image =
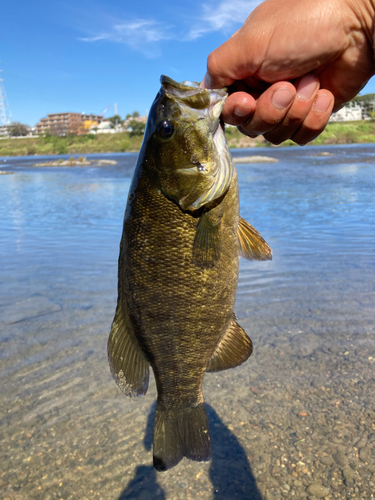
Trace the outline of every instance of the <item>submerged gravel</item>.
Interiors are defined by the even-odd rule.
[[[274,250],[273,262],[241,264],[236,315],[254,343],[254,353],[244,365],[222,373],[205,375],[204,388],[213,445],[213,457],[210,463],[195,463],[185,460],[167,473],[156,473],[152,466],[152,432],[156,393],[154,379],[145,398],[125,398],[111,378],[106,355],[106,344],[116,302],[117,257],[126,195],[136,155],[116,155],[117,166],[109,167],[28,168],[36,159],[11,160],[2,168],[15,173],[1,176],[0,189],[0,403],[0,500],[186,500],[375,499],[375,287],[375,236],[373,195],[375,188],[374,146],[324,148],[325,157],[319,148],[268,149],[262,153],[279,158],[279,163],[238,166],[242,200],[241,214],[260,231]],[[237,156],[251,153],[236,151]]]
[[[301,347],[290,335],[265,336],[253,335],[255,354],[245,365],[231,371],[206,375],[204,392],[206,397],[213,443],[213,460],[209,463],[193,463],[186,460],[167,473],[156,473],[152,466],[152,424],[156,392],[153,380],[147,396],[131,400],[123,396],[110,378],[104,349],[107,332],[91,325],[92,332],[90,349],[79,344],[68,348],[56,359],[32,364],[19,371],[15,368],[13,382],[2,394],[1,432],[2,441],[0,486],[3,500],[48,499],[196,499],[280,499],[285,498],[374,499],[375,483],[375,413],[374,372],[375,352],[370,332],[358,335],[356,343],[366,347],[355,346],[344,332],[320,341],[307,335]],[[242,325],[251,331],[257,326],[244,318]],[[54,375],[49,375],[54,364]]]

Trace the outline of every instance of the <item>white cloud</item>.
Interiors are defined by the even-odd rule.
[[[154,44],[163,40],[167,40],[172,38],[168,31],[169,27],[155,20],[139,19],[131,21],[117,21],[107,30],[97,35],[79,39],[86,42],[107,41],[125,44],[133,48],[142,52],[151,57],[157,55],[158,49]]]
[[[238,23],[242,24],[251,12],[253,10],[263,1],[261,0],[224,0],[219,5],[212,3],[206,3],[202,5],[202,13],[199,17],[199,19],[190,30],[187,37],[188,40],[193,40],[198,38],[209,32],[220,31],[225,31],[231,29],[234,24]]]
[[[160,55],[160,42],[167,40],[193,41],[211,32],[223,31],[229,33],[242,24],[254,8],[260,4],[263,0],[224,0],[218,5],[209,0],[209,2],[201,4],[197,17],[189,21],[194,25],[183,29],[187,19],[173,18],[174,26],[157,20],[140,18],[131,20],[125,20],[103,15],[99,23],[103,23],[108,27],[96,30],[89,36],[80,38],[81,41],[88,42],[108,41],[127,45],[149,57]],[[99,24],[95,22],[91,25]]]

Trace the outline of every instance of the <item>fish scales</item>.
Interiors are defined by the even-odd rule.
[[[134,201],[125,219],[124,230],[128,236],[124,244],[124,261],[128,262],[121,279],[128,292],[128,308],[133,311],[135,324],[139,327],[138,338],[147,357],[153,360],[160,400],[179,406],[202,399],[201,386],[207,364],[231,320],[237,284],[238,266],[238,250],[237,233],[238,215],[236,182],[223,202],[231,210],[226,210],[222,222],[223,232],[226,242],[218,262],[213,268],[203,268],[191,262],[192,250],[198,220],[183,211],[150,185],[146,187],[147,181],[146,175],[135,188]],[[147,192],[147,204],[143,201]],[[147,245],[143,240],[147,233]],[[132,291],[135,282],[136,290]],[[171,333],[166,337],[165,332]]]
[[[208,460],[211,455],[210,437],[202,390],[203,379],[206,371],[217,371],[240,365],[252,352],[252,342],[234,319],[233,311],[237,286],[240,251],[247,258],[263,260],[271,257],[271,251],[257,231],[239,216],[239,203],[237,175],[228,150],[219,116],[226,97],[225,90],[207,91],[187,82],[179,84],[166,77],[161,77],[162,87],[151,108],[144,140],[129,193],[120,247],[118,303],[108,345],[109,360],[114,377],[121,389],[129,396],[142,395],[147,391],[149,366],[153,368],[158,392],[154,431],[154,465],[157,470],[166,470],[177,464],[184,456],[193,460]]]

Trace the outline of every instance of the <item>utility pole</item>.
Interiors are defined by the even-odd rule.
[[[4,80],[0,77],[0,126],[7,126],[11,124],[12,120],[11,113],[8,101],[6,95],[4,85]],[[1,68],[0,70],[0,76],[3,70]]]
[[[118,125],[118,117],[117,119],[118,112],[117,103],[114,103],[115,116],[116,116],[115,123],[116,129]]]

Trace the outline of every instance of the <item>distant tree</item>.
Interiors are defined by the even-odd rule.
[[[350,103],[357,104],[362,108],[364,113],[370,116],[375,110],[375,96],[374,92],[373,93],[363,95],[359,94],[346,104],[347,108],[348,107],[352,104]]]
[[[120,125],[122,124],[122,120],[120,116],[119,115],[115,115],[107,119],[111,122],[112,126],[112,128],[116,126],[116,125]]]
[[[69,132],[67,124],[63,123],[65,122],[61,122],[59,123],[55,123],[49,126],[49,135],[52,136],[65,136]]]
[[[130,131],[130,135],[131,137],[141,135],[143,135],[145,130],[145,123],[135,120],[131,120],[128,125],[128,126],[131,130]]]
[[[135,118],[139,117],[140,115],[138,111],[135,111],[132,113],[132,117]]]
[[[29,132],[29,127],[19,122],[12,122],[8,127],[8,132],[9,136],[14,137],[16,137],[27,136]]]

